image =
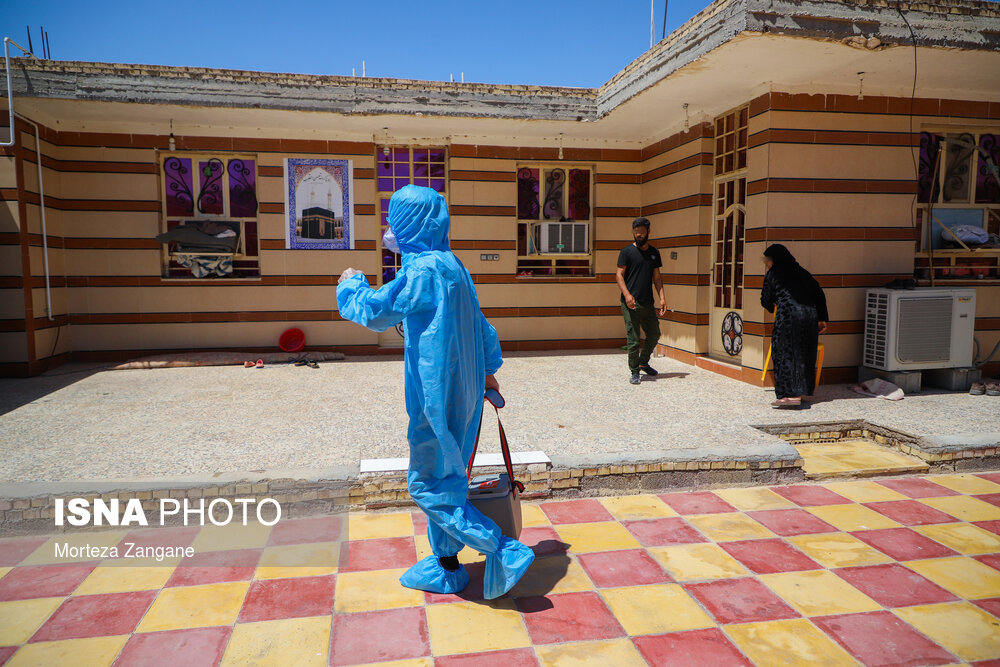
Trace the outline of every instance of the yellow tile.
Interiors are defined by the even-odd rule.
[[[866,507],[855,504],[810,507],[804,508],[809,512],[840,530],[846,532],[866,530],[871,530],[902,527],[899,523]]]
[[[714,493],[736,508],[743,511],[797,508],[796,504],[765,488],[733,488],[729,489],[714,490]]]
[[[649,548],[648,551],[676,581],[693,581],[707,579],[716,579],[736,577],[748,574],[748,570],[717,545],[705,543]]]
[[[393,569],[368,572],[356,572],[342,573],[337,577],[334,608],[336,612],[355,612],[370,611],[423,605],[424,601],[423,592],[404,587],[399,582],[399,578],[407,569]]]
[[[86,665],[90,667],[111,666],[128,639],[128,635],[113,636],[33,643],[22,646],[4,666],[9,667],[63,665]]]
[[[724,630],[738,647],[757,665],[770,665],[833,666],[848,665],[855,667],[859,664],[837,644],[806,619],[783,620],[724,626]]]
[[[690,516],[686,518],[691,524],[711,540],[718,542],[755,539],[774,538],[775,534],[757,522],[742,513],[725,513]]]
[[[871,474],[893,470],[897,471],[904,470],[927,471],[927,465],[918,459],[884,447],[866,440],[851,440],[832,443],[823,443],[800,445],[795,446],[805,461],[805,470],[807,475],[820,474],[864,473]]]
[[[966,496],[947,496],[918,499],[920,502],[953,516],[960,520],[969,522],[980,521],[1000,520],[1000,508],[977,498]]]
[[[791,536],[786,538],[789,542],[825,567],[830,568],[871,565],[894,562],[892,558],[873,548],[851,535],[840,533]]]
[[[161,590],[157,597],[137,628],[135,632],[148,632],[186,628],[228,625],[235,622],[251,582],[236,582],[185,587],[168,588]]]
[[[12,567],[0,567],[0,579],[1,579],[14,568]]]
[[[960,553],[968,555],[980,555],[990,553],[1000,552],[1000,536],[973,525],[965,523],[953,523],[949,524],[936,524],[911,527],[916,531]]]
[[[337,565],[339,561],[341,542],[319,542],[313,543],[268,547],[263,552],[254,576],[257,579],[285,578],[309,576],[320,576],[337,573],[338,569]]]
[[[313,617],[276,620],[235,625],[220,665],[246,665],[283,667],[287,665],[311,665],[324,666],[328,664],[331,621],[330,616]]]
[[[432,652],[436,656],[526,647],[531,646],[531,641],[516,609],[510,599],[481,603],[461,603],[429,605],[426,610]]]
[[[906,566],[960,597],[967,599],[982,599],[1000,596],[1000,571],[971,558],[959,556],[955,557],[909,561],[902,563]]]
[[[65,599],[61,597],[53,597],[24,600],[0,602],[0,646],[13,646],[26,642],[56,610]]]
[[[575,553],[580,553],[641,548],[640,543],[620,524],[616,522],[598,522],[590,523],[559,525],[554,528],[563,541],[570,545],[570,549]]]
[[[924,605],[893,609],[895,613],[918,630],[960,658],[968,662],[1000,658],[1000,633],[997,626],[997,619],[981,609],[965,601],[944,604]]]
[[[410,513],[370,514],[355,512],[350,512],[347,533],[350,540],[396,537],[405,537],[414,535],[414,529]]]
[[[630,636],[663,633],[715,627],[716,623],[705,613],[694,599],[678,584],[655,584],[657,585],[634,586],[603,590],[602,593],[607,604]]]
[[[234,522],[223,526],[208,525],[201,529],[191,545],[197,553],[213,551],[259,548],[265,546],[270,533],[271,527],[256,523],[244,526],[238,523],[234,516]]]
[[[598,499],[617,520],[637,520],[679,516],[676,512],[655,495],[638,495],[618,497],[604,498]]]
[[[543,526],[549,526],[550,522],[547,517],[537,504],[532,504],[522,503],[521,509],[522,513],[522,527]]]
[[[614,639],[616,640],[576,642],[547,646],[537,646],[536,650],[542,667],[573,667],[577,665],[584,665],[626,667],[645,667],[647,663],[629,639]]]
[[[512,590],[512,595],[516,597],[537,596],[545,595],[549,593],[564,593],[594,590],[594,584],[577,561],[567,556],[553,556],[536,559],[522,578]]]
[[[424,535],[418,535],[414,537],[417,559],[418,561],[433,554],[428,538]],[[484,560],[486,557],[474,549],[467,547],[461,550],[458,555],[459,562],[463,564],[469,564]]]
[[[147,567],[115,566],[99,566],[93,570],[74,592],[74,595],[85,595],[158,589],[163,587],[174,570],[174,566]]]
[[[56,548],[72,550],[76,548],[91,546],[92,548],[115,547],[128,532],[123,530],[66,534],[54,536],[41,545],[18,565],[60,564],[85,561],[91,561],[100,559],[88,554],[81,554],[74,556],[61,557],[56,555]]]
[[[832,482],[824,484],[826,488],[855,502],[861,503],[900,500],[906,500],[908,497],[871,480],[858,480],[843,482]]]
[[[926,480],[964,494],[972,495],[1000,493],[1000,484],[995,483],[972,474],[951,474],[947,475],[936,475],[924,477]]]
[[[883,607],[829,570],[815,570],[813,571],[778,573],[759,576],[760,580],[801,613],[808,616],[854,613],[879,610]]]

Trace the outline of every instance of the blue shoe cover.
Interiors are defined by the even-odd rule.
[[[494,599],[503,595],[513,587],[519,581],[535,558],[533,550],[516,540],[502,536],[498,551],[487,555],[484,577],[484,599]]]
[[[432,555],[421,560],[405,572],[400,578],[400,582],[404,587],[435,593],[457,593],[463,590],[469,583],[469,576],[463,564],[456,571],[448,571],[441,566],[437,557]]]

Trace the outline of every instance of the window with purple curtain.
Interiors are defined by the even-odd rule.
[[[528,220],[538,220],[540,212],[539,199],[539,169],[523,167],[517,171],[518,199],[518,218]]]
[[[926,132],[922,132],[920,136],[920,152],[918,186],[918,202],[929,203],[933,197],[936,201],[938,188],[935,179],[935,165],[938,159],[938,153],[940,149],[941,136]]]
[[[166,202],[166,212],[169,217],[189,217],[193,215],[193,201],[191,168],[192,160],[188,158],[170,157],[164,161],[164,175]]]
[[[255,161],[246,159],[231,159],[228,164],[229,180],[230,215],[234,217],[255,217],[257,213],[258,201],[256,196],[255,177]]]
[[[590,170],[578,169],[571,169],[569,172],[569,217],[574,220],[581,221],[590,219]]]
[[[989,204],[1000,203],[1000,187],[998,167],[1000,167],[1000,134],[981,134],[979,142],[979,151],[977,163],[976,182],[976,203],[985,203]]]
[[[224,214],[223,186],[223,179],[224,169],[222,161],[217,158],[198,161],[199,180],[198,211],[201,214],[220,215]]]

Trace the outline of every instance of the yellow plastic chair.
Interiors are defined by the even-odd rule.
[[[817,366],[815,384],[819,386],[824,357],[825,351],[823,343],[818,343],[817,348]],[[762,374],[762,382],[766,381],[766,376],[772,357],[772,347],[770,344]]]

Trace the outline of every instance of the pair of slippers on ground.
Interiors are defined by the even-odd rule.
[[[808,403],[808,401],[803,401],[803,399],[799,397],[785,397],[771,402],[771,406],[776,409],[791,408],[798,408],[802,407],[803,403]]]
[[[294,361],[294,366],[308,366],[314,369],[318,369],[319,367],[318,363],[312,360],[298,359]],[[249,360],[244,362],[244,368],[264,368],[264,363],[262,359],[259,359],[255,362]]]

